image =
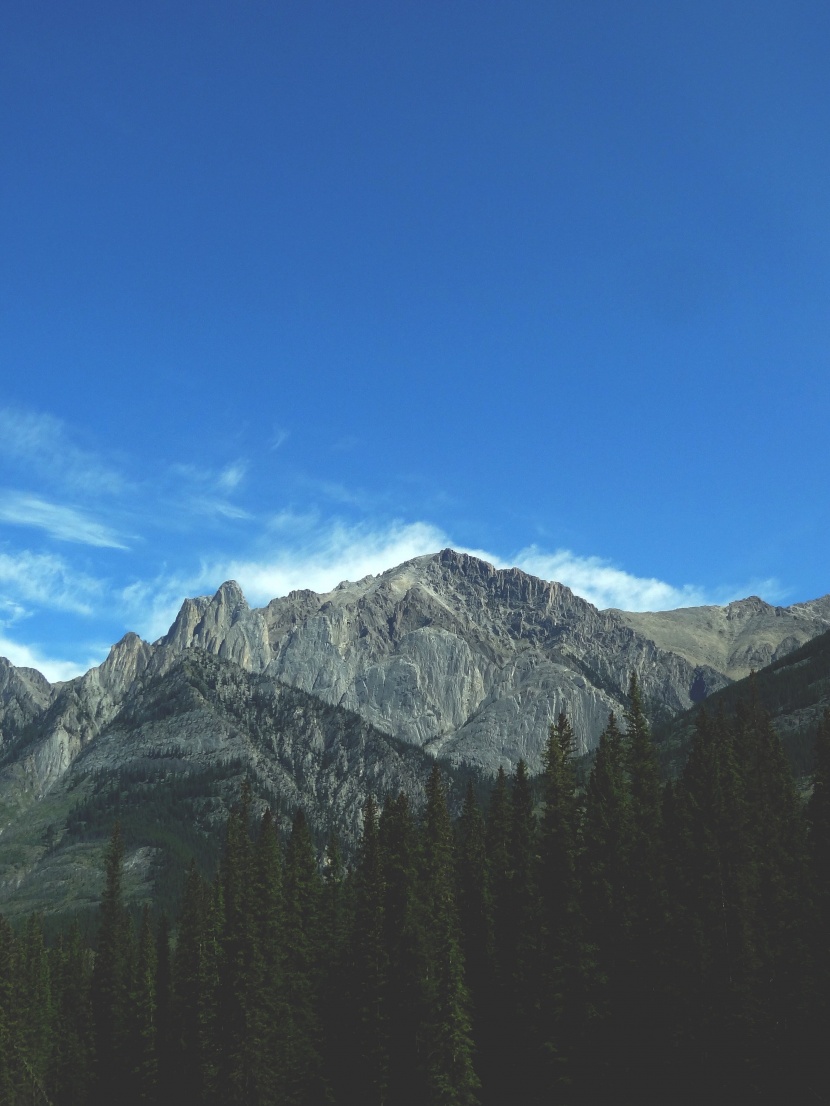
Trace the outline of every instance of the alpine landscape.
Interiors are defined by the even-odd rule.
[[[165,2],[10,0],[0,15],[0,1106],[735,1106],[830,1101],[830,575],[828,291],[830,281],[830,7],[819,2],[549,0]]]

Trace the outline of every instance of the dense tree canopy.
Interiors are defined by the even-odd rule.
[[[780,1101],[823,1097],[823,1051],[830,1010],[830,713],[818,728],[812,797],[801,803],[775,733],[756,698],[729,717],[700,713],[687,765],[679,780],[663,786],[636,679],[632,681],[624,726],[610,716],[585,789],[579,792],[573,766],[574,734],[564,713],[552,724],[540,780],[530,781],[524,764],[494,780],[486,815],[469,786],[454,825],[439,767],[430,774],[424,811],[414,813],[405,794],[366,799],[362,840],[349,868],[333,835],[320,856],[300,810],[283,841],[269,810],[254,819],[254,798],[246,787],[228,821],[221,863],[212,879],[192,864],[173,925],[147,905],[136,925],[125,907],[122,883],[124,849],[117,824],[107,851],[95,949],[70,924],[48,948],[38,915],[15,929],[0,917],[0,1103],[93,1106],[98,1103],[281,1106],[364,1103],[368,1106],[492,1106],[634,1101],[654,1095],[676,1102]]]

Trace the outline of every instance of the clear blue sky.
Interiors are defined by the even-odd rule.
[[[0,13],[0,652],[58,676],[97,662],[128,627],[155,637],[185,594],[207,592],[234,574],[255,603],[300,585],[321,588],[449,543],[562,579],[602,605],[666,607],[756,593],[785,604],[828,592],[828,439],[830,397],[830,7],[822,2],[555,2],[121,2],[9,0]]]

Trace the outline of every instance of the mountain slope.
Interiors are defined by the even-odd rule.
[[[237,584],[228,581],[214,596],[186,601],[163,644],[175,650],[197,647],[310,692],[329,702],[354,710],[377,727],[458,762],[473,763],[489,771],[513,767],[522,756],[537,769],[549,725],[561,709],[567,709],[584,749],[593,746],[611,710],[622,710],[631,670],[638,671],[646,697],[672,713],[691,706],[693,690],[703,695],[729,681],[722,673],[666,650],[626,624],[617,612],[601,612],[560,584],[546,582],[515,569],[499,570],[476,558],[445,549],[439,554],[417,558],[379,576],[340,585],[330,593],[293,592],[261,609],[250,610]]]
[[[38,762],[52,766],[52,756],[39,756],[40,741],[33,734],[0,774],[0,802],[13,796],[15,816],[6,820],[0,840],[0,912],[55,908],[56,903],[81,908],[95,900],[100,884],[100,847],[117,817],[122,823],[128,845],[132,898],[142,898],[159,878],[176,881],[190,855],[208,863],[219,849],[228,808],[237,799],[243,777],[250,780],[258,809],[268,804],[286,829],[296,807],[301,806],[319,838],[335,827],[348,845],[358,837],[366,795],[406,792],[417,806],[433,759],[420,750],[381,733],[354,714],[325,704],[315,697],[196,650],[177,655],[147,646],[152,658],[124,696],[118,711],[85,743],[59,777],[37,775]],[[55,721],[43,718],[52,735]]]
[[[684,657],[690,664],[712,667],[733,680],[740,679],[788,654],[830,627],[830,596],[787,608],[769,605],[755,595],[722,607],[712,606],[695,607],[663,612],[616,612],[625,624],[654,641],[660,647]]]

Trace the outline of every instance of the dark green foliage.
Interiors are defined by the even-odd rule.
[[[452,827],[440,771],[436,765],[430,776],[427,787],[427,803],[423,827],[420,883],[423,914],[425,953],[425,1019],[422,1030],[423,1052],[430,1106],[473,1106],[477,1101],[478,1079],[473,1067],[473,1053],[468,994],[465,986],[456,901]]]
[[[97,947],[92,980],[92,1007],[95,1030],[95,1049],[97,1060],[96,1090],[99,1102],[104,1106],[114,1100],[122,1090],[124,1070],[129,1070],[127,1047],[129,993],[130,985],[131,936],[122,893],[123,842],[120,825],[116,821],[105,860],[105,884],[101,904]]]
[[[173,932],[148,909],[132,934],[121,890],[123,843],[117,826],[109,843],[95,954],[78,926],[62,931],[48,950],[40,917],[24,919],[16,933],[0,918],[0,1101],[4,1106],[192,1103],[196,1106],[352,1106],[499,1106],[514,1101],[533,1106],[655,1099],[694,1103],[814,1101],[823,1099],[830,976],[830,714],[817,730],[812,796],[803,810],[774,728],[757,695],[731,717],[701,713],[682,778],[661,790],[639,690],[633,680],[624,735],[610,717],[582,796],[577,785],[571,728],[563,714],[551,728],[541,777],[534,783],[520,764],[512,782],[499,773],[485,820],[470,786],[454,827],[439,768],[430,775],[426,808],[417,822],[404,794],[365,804],[362,839],[349,872],[332,834],[321,861],[303,813],[297,812],[284,850],[270,810],[254,825],[248,788],[227,819],[217,876],[211,884],[191,862]]]
[[[322,882],[308,826],[302,811],[297,810],[287,846],[284,883],[285,984],[287,1001],[292,1017],[286,1065],[286,1102],[292,1106],[317,1106],[329,1100],[329,1090],[325,1083],[319,1003],[320,979],[318,947]]]

